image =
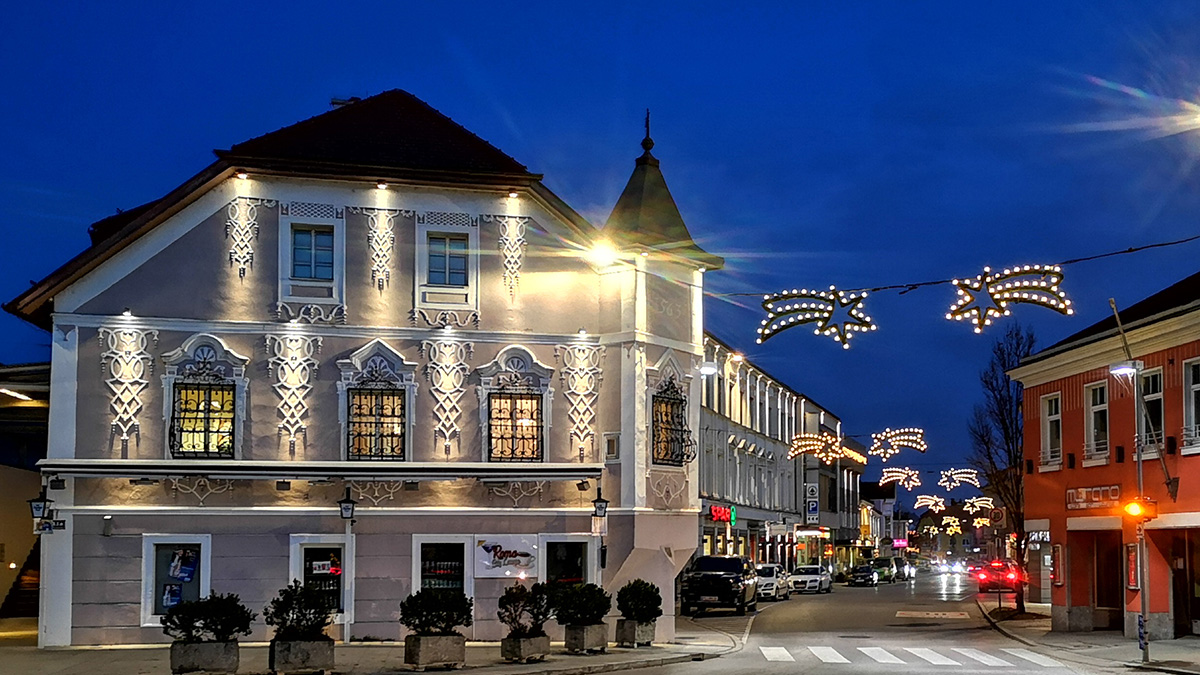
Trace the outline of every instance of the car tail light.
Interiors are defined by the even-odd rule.
[[[977,578],[981,581],[986,581],[988,577],[986,573],[979,573]]]
[[[1006,577],[1010,580],[1015,580],[1018,576],[1014,573],[1010,573]]]

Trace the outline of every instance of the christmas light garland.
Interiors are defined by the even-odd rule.
[[[978,478],[978,472],[974,469],[950,469],[941,471],[941,477],[937,484],[947,490],[951,490],[963,484],[970,484],[976,487],[980,487],[980,482]]]
[[[922,484],[920,478],[920,472],[916,470],[905,467],[889,467],[883,469],[882,476],[879,483],[883,485],[893,482],[897,483],[901,486],[910,491]]]
[[[886,462],[889,458],[906,448],[912,449],[924,453],[928,448],[927,444],[924,439],[924,431],[919,428],[906,428],[894,429],[886,428],[884,432],[872,434],[872,444],[867,454],[880,456],[882,461]]]
[[[945,516],[943,519],[944,532],[949,535],[957,534],[961,534],[962,532],[959,518],[952,516]]]
[[[958,298],[946,315],[946,320],[958,320],[969,319],[974,326],[974,332],[978,334],[995,319],[1012,314],[1009,305],[1023,303],[1042,305],[1066,315],[1074,314],[1070,301],[1059,287],[1063,279],[1061,268],[1054,265],[1024,265],[994,273],[987,267],[973,279],[954,279],[951,283],[957,287]]]
[[[828,291],[801,289],[786,290],[763,296],[762,307],[767,313],[767,319],[762,320],[756,343],[761,344],[780,332],[796,326],[816,322],[820,324],[813,334],[831,336],[846,349],[850,348],[849,340],[857,332],[874,331],[877,327],[863,310],[863,304],[867,296],[867,292],[849,293],[837,290],[835,286],[830,286]],[[835,321],[834,317],[838,309],[846,309],[847,321]]]
[[[914,504],[914,508],[928,507],[930,511],[937,513],[945,510],[945,503],[942,497],[934,495],[918,495]]]
[[[807,454],[812,455],[827,464],[831,464],[837,459],[846,455],[838,437],[827,431],[816,433],[809,432],[797,434],[793,437],[790,450],[788,454],[788,459],[794,459],[797,455]]]
[[[991,518],[979,517],[974,519],[973,526],[978,529],[978,528],[987,527],[991,525]]]
[[[984,509],[990,509],[994,508],[993,498],[989,497],[973,497],[966,500],[965,499],[964,508],[967,512],[973,514]]]

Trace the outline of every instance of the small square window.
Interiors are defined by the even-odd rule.
[[[428,266],[427,283],[433,285],[463,287],[468,286],[468,241],[466,236],[439,234],[430,234],[428,240]]]
[[[616,461],[620,459],[620,438],[618,434],[605,435],[605,457],[606,461]]]
[[[334,277],[334,233],[332,228],[301,226],[294,226],[292,230],[292,278],[323,281],[332,281]]]

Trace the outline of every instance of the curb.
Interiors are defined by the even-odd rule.
[[[1030,646],[1039,647],[1044,646],[1029,639],[1015,634],[999,625],[999,623],[992,618],[984,608],[977,597],[975,603],[986,621],[992,628],[1006,637]],[[1191,673],[1188,675],[1195,675],[1195,673]]]
[[[1196,675],[1200,671],[1177,668],[1170,666],[1156,664],[1152,662],[1148,664],[1144,664],[1140,662],[1131,662],[1123,664],[1125,667],[1134,670],[1170,673],[1180,675]]]
[[[606,663],[587,666],[572,666],[560,668],[549,668],[526,672],[525,675],[586,675],[663,666],[693,661],[700,661],[718,657],[718,654],[692,653],[634,661]]]

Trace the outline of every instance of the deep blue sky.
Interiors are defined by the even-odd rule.
[[[1008,2],[750,4],[734,10],[725,3],[456,4],[446,3],[208,3],[184,9],[171,2],[137,6],[17,4],[5,12],[9,28],[0,44],[0,227],[0,294],[6,301],[86,246],[88,223],[162,195],[213,160],[209,152],[328,110],[329,99],[406,88],[544,176],[547,185],[598,225],[604,222],[639,154],[643,108],[652,108],[655,153],[696,240],[728,260],[727,270],[707,276],[711,292],[771,291],[786,287],[864,287],[977,274],[982,267],[1053,261],[1197,234],[1200,190],[1190,166],[1198,148],[1195,135],[1159,136],[1151,130],[1097,130],[1116,121],[1178,112],[1174,99],[1200,99],[1200,23],[1195,2]],[[800,328],[754,346],[760,312],[709,300],[709,324],[768,370],[843,416],[849,433],[866,434],[892,425],[929,429],[928,467],[958,463],[967,446],[965,427],[992,338],[942,319],[955,294],[943,287],[871,296],[868,308],[881,329],[857,339],[849,352]],[[1195,271],[1199,243],[1069,267],[1064,285],[1079,309],[1072,319],[1033,307],[1017,309],[1045,346],[1105,316],[1110,295],[1125,306]],[[47,359],[46,335],[8,316],[0,319],[0,362]],[[1146,90],[1160,100],[1103,86],[1096,78]]]

